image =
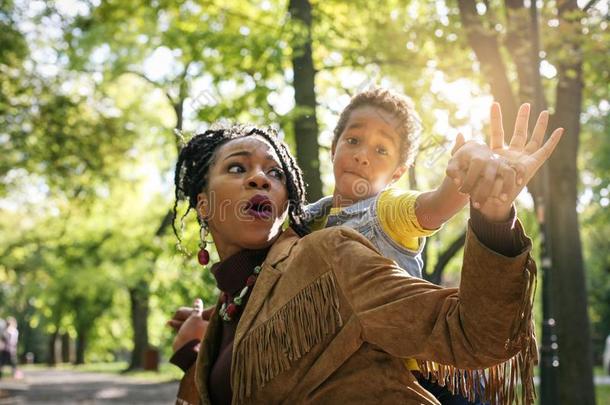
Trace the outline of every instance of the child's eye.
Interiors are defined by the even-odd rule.
[[[244,173],[245,171],[244,167],[241,164],[233,163],[228,166],[227,172],[230,173],[236,174],[240,173]]]
[[[386,148],[382,147],[377,147],[377,153],[381,154],[382,155],[388,155],[388,150]]]
[[[354,145],[358,144],[358,139],[353,137],[348,137],[346,140],[347,143],[350,144]]]
[[[285,176],[283,170],[279,168],[272,168],[268,173],[272,176],[279,180],[283,180]]]

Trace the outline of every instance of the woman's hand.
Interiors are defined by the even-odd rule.
[[[528,123],[530,112],[530,104],[521,105],[516,118],[514,132],[508,147],[504,145],[504,132],[502,123],[501,106],[497,103],[493,103],[491,109],[491,126],[490,149],[496,157],[497,163],[489,160],[483,162],[475,161],[475,168],[464,169],[462,164],[452,171],[446,173],[461,185],[460,191],[471,195],[474,207],[479,208],[482,214],[492,221],[501,221],[506,219],[509,215],[512,204],[518,195],[536,173],[541,166],[551,155],[563,133],[562,127],[554,130],[548,140],[543,143],[549,116],[548,111],[543,111],[539,116],[532,134],[528,142]],[[503,168],[492,182],[489,174],[494,171],[489,165],[495,165]],[[481,195],[491,196],[482,203]],[[507,165],[513,171],[506,171]]]
[[[561,128],[556,128],[545,143],[544,136],[547,128],[549,117],[548,111],[541,112],[538,118],[531,136],[528,141],[528,124],[530,113],[530,105],[526,103],[520,106],[515,123],[514,132],[508,147],[504,146],[504,132],[502,122],[501,106],[497,103],[493,103],[491,110],[491,131],[490,146],[493,152],[505,159],[516,171],[516,185],[510,191],[505,199],[487,204],[481,208],[481,212],[492,220],[501,220],[506,218],[509,214],[512,204],[518,195],[533,177],[545,161],[550,157],[565,131]]]
[[[201,299],[197,298],[194,303],[193,308],[186,307],[182,307],[177,310],[167,324],[178,332],[172,345],[173,351],[175,352],[190,341],[195,339],[202,340],[205,334],[209,321],[209,312],[207,320],[203,318],[203,303]]]

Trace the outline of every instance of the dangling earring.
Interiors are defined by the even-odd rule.
[[[202,222],[200,229],[200,246],[199,244],[200,249],[198,253],[198,261],[202,266],[206,266],[209,262],[210,257],[209,253],[206,249],[207,244],[206,239],[208,232],[206,224]]]

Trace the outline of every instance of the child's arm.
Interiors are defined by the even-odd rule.
[[[436,190],[422,193],[417,197],[415,211],[417,219],[421,227],[430,230],[439,228],[448,220],[463,208],[468,202],[469,196],[459,192],[458,188],[449,177],[445,177],[442,183]]]
[[[489,198],[496,197],[500,194],[505,193],[504,186],[514,182],[513,169],[504,161],[496,158],[490,147],[484,144],[471,141],[464,143],[463,136],[459,134],[446,172],[447,174],[440,186],[436,189],[419,195],[416,202],[415,212],[419,223],[424,229],[437,229],[463,208],[471,197],[476,208],[483,206]],[[501,181],[502,188],[494,191],[494,183],[497,177],[505,181]],[[462,192],[472,190],[473,185],[480,185],[471,196]]]

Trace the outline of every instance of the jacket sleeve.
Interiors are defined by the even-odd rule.
[[[460,288],[443,288],[408,275],[391,261],[379,255],[369,241],[354,231],[342,227],[333,236],[328,257],[339,288],[361,325],[362,339],[397,357],[413,357],[463,368],[478,368],[492,366],[509,358],[520,349],[511,343],[524,320],[523,303],[527,297],[534,265],[529,256],[531,242],[524,236],[528,247],[516,257],[505,257],[486,248],[469,228],[465,247]],[[522,232],[521,226],[517,224],[517,232]]]
[[[200,405],[200,400],[199,393],[196,387],[195,380],[196,366],[194,363],[186,372],[180,382],[176,400],[176,405]]]

